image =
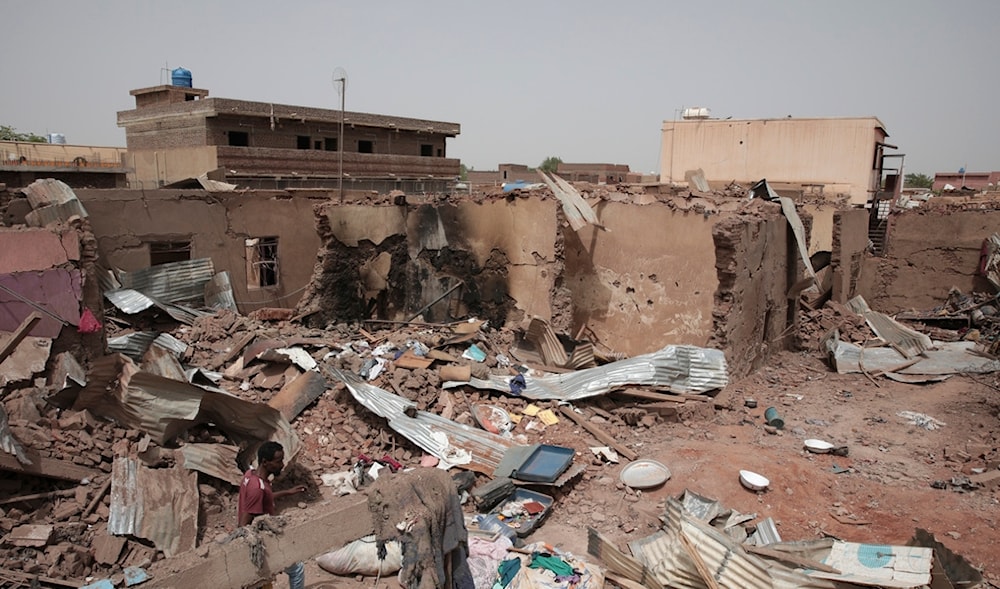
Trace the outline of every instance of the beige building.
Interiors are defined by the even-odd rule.
[[[828,195],[847,194],[852,204],[865,204],[879,191],[895,192],[900,183],[895,181],[902,176],[902,155],[884,153],[896,147],[884,143],[888,135],[883,124],[875,117],[848,118],[724,119],[692,117],[684,119],[664,121],[662,126],[661,181],[665,183],[685,182],[687,172],[701,169],[712,187],[721,187],[733,182],[748,184],[766,178],[772,185],[799,189],[803,192]]]

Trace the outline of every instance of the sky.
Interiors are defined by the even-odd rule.
[[[661,125],[688,107],[705,107],[718,118],[878,117],[903,155],[906,173],[1000,170],[1000,119],[994,109],[1000,95],[1000,2],[993,0],[840,0],[823,2],[786,0],[620,1],[595,0],[478,2],[466,0],[383,1],[139,0],[0,0],[4,55],[0,60],[0,124],[36,134],[63,133],[70,144],[125,146],[124,130],[116,126],[116,112],[135,108],[129,90],[169,83],[169,68],[190,69],[194,87],[209,90],[210,96],[332,109],[341,107],[332,72],[339,66],[347,71],[346,110],[459,123],[462,133],[448,142],[448,155],[477,170],[496,170],[499,163],[539,164],[550,155],[565,162],[627,164],[635,171],[659,173]]]

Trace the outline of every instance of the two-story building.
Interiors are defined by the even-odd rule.
[[[446,140],[460,134],[460,124],[454,123],[281,104],[209,97],[209,90],[179,85],[162,85],[130,91],[136,102],[136,109],[118,112],[118,125],[125,129],[128,152],[126,165],[134,170],[129,182],[136,188],[159,187],[219,170],[227,181],[245,187],[272,189],[319,187],[389,191],[425,192],[449,190],[460,176],[460,159],[448,158]]]

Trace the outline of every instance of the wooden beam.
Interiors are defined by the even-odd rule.
[[[142,585],[143,589],[190,587],[210,587],[214,589],[240,589],[268,579],[293,564],[337,548],[372,532],[373,527],[365,494],[354,494],[331,499],[311,508],[305,520],[293,519],[279,534],[259,533],[264,563],[259,571],[251,559],[251,544],[247,537],[236,537],[226,544],[208,543],[207,551],[203,548],[154,563],[148,570],[153,578]]]
[[[12,333],[10,338],[0,348],[0,362],[3,362],[17,347],[20,343],[42,318],[38,312],[33,312],[25,318],[16,330]]]
[[[27,474],[77,482],[87,478],[92,479],[101,474],[99,470],[78,465],[68,461],[40,456],[37,450],[26,448],[25,451],[32,464],[28,465],[21,464],[15,457],[4,452],[0,452],[0,470],[6,470],[18,473]]]
[[[560,410],[563,415],[572,420],[581,427],[588,431],[592,435],[601,442],[613,448],[620,454],[633,462],[639,456],[635,452],[620,443],[595,425],[588,422],[569,407],[561,405]]]

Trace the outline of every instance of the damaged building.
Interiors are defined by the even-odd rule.
[[[524,188],[477,190],[467,196],[415,184],[425,160],[435,181],[455,181],[443,145],[459,126],[355,118],[345,142],[376,133],[374,150],[351,154],[351,173],[375,183],[350,183],[345,198],[330,182],[341,143],[326,150],[327,127],[340,113],[212,98],[191,86],[164,86],[134,92],[138,108],[119,114],[142,187],[202,178],[198,186],[145,190],[72,189],[52,179],[4,189],[0,242],[0,357],[3,376],[0,421],[0,584],[64,587],[243,587],[266,580],[298,560],[339,572],[331,586],[365,586],[383,570],[342,569],[321,555],[356,543],[402,546],[397,568],[403,586],[442,586],[449,575],[472,575],[476,587],[491,586],[502,561],[519,559],[519,582],[533,586],[538,553],[564,562],[593,587],[973,587],[986,582],[980,568],[999,552],[988,504],[1000,487],[998,439],[989,380],[996,371],[1000,242],[990,221],[1000,210],[995,194],[898,208],[881,154],[885,135],[876,119],[864,120],[863,174],[795,177],[774,172],[718,185],[725,172],[683,161],[685,185],[592,184],[540,173]],[[280,501],[281,514],[241,529],[235,525],[238,481],[263,441],[280,441],[289,465],[274,489],[307,486],[300,501]],[[958,380],[969,413],[937,419],[920,412],[938,410]],[[887,202],[881,256],[873,252],[871,207],[880,192]],[[284,183],[297,150],[322,184]],[[509,555],[497,562],[471,550],[484,541]],[[394,162],[408,166],[402,185],[383,173]],[[908,511],[920,502],[941,504],[936,513]],[[962,418],[969,430],[944,425]],[[572,543],[573,556],[554,545]]]

